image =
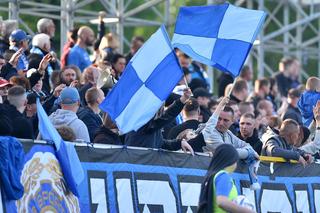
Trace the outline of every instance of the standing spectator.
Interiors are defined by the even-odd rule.
[[[80,84],[81,74],[79,68],[75,66],[71,65],[69,66],[65,66],[61,71],[59,74],[59,81],[58,85],[60,84],[64,84],[67,86],[73,85],[74,86]]]
[[[37,109],[36,100],[38,97],[35,93],[31,93],[27,95],[27,100],[25,112],[26,117],[28,118],[33,127],[33,134],[34,136],[38,135],[38,124]]]
[[[125,57],[127,64],[130,61],[133,56],[142,46],[143,45],[145,41],[143,37],[141,36],[134,36],[131,41],[130,50],[130,51]]]
[[[255,109],[252,103],[250,102],[242,102],[240,103],[239,104],[239,110],[241,115],[245,114],[243,113],[247,113],[256,114],[254,113]]]
[[[7,101],[8,90],[11,86],[10,82],[9,82],[6,80],[2,78],[0,78],[0,95],[2,99],[3,103],[6,99]]]
[[[50,37],[46,34],[42,33],[34,36],[32,40],[32,47],[30,51],[30,53],[40,55],[42,60],[42,58],[49,53],[52,54],[50,51],[51,49]],[[55,70],[59,69],[59,66],[57,62],[53,57],[51,54],[51,60],[46,69],[47,71],[47,75],[50,77],[54,69]]]
[[[93,143],[109,144],[118,145],[123,145],[123,143],[119,135],[119,131],[116,125],[112,120],[108,114],[106,113],[103,120],[103,125],[99,127],[94,138]]]
[[[232,101],[230,100],[227,105],[227,106],[231,107],[234,113],[234,118],[233,123],[230,127],[229,129],[233,134],[237,135],[239,131],[239,121],[241,114],[241,112],[240,112],[238,104],[234,101]]]
[[[78,91],[75,88],[71,87],[65,87],[61,92],[59,99],[61,107],[61,109],[58,109],[53,113],[49,116],[49,118],[52,123],[56,128],[65,125],[70,127],[74,132],[76,136],[76,139],[79,140],[86,142],[90,142],[90,139],[88,130],[85,124],[77,117],[76,112],[78,111],[80,104],[80,99]]]
[[[246,113],[242,115],[240,119],[240,130],[238,134],[238,137],[242,140],[250,144],[257,153],[260,154],[261,152],[262,147],[262,143],[258,135],[258,132],[256,128],[255,129],[256,124],[255,121],[255,117],[254,115],[249,113]]]
[[[132,131],[125,135],[125,144],[129,146],[133,146],[153,148],[161,148],[171,150],[177,150],[182,148],[184,149],[188,149],[193,151],[189,144],[185,141],[177,140],[167,140],[163,139],[162,133],[161,131],[163,127],[173,121],[183,108],[186,101],[190,98],[191,92],[190,90],[185,90],[184,95],[179,98],[168,108],[163,112],[159,111],[156,116],[139,129],[136,131]]]
[[[235,80],[233,87],[230,97],[230,100],[234,100],[237,103],[243,102],[248,96],[248,89],[247,82],[244,80],[240,79],[236,81]]]
[[[200,107],[200,122],[207,122],[211,115],[211,113],[209,109],[208,110],[208,106],[211,96],[211,94],[204,88],[200,88],[202,87],[198,88],[193,91],[193,95],[196,99]]]
[[[19,29],[18,29],[14,31],[13,31],[10,36],[9,38],[10,40],[10,49],[11,49],[17,52],[18,50],[22,48],[21,55],[18,60],[18,64],[17,64],[16,68],[18,72],[22,72],[27,70],[29,65],[25,51],[28,50],[29,46],[28,45],[28,41],[32,38],[26,34],[23,30]]]
[[[49,36],[50,42],[50,50],[56,49],[55,42],[53,42],[53,39],[55,35],[55,29],[56,31],[55,25],[52,19],[44,18],[42,18],[38,20],[37,25],[37,30],[39,34],[43,33]]]
[[[252,102],[254,106],[255,107],[256,107],[259,101],[262,100],[266,99],[270,92],[270,84],[268,79],[266,78],[256,79],[254,86],[254,91],[252,95],[248,98],[248,101]]]
[[[85,97],[87,90],[94,86],[96,87],[97,86],[97,82],[100,77],[101,73],[101,71],[97,68],[93,66],[89,66],[91,67],[86,68],[82,74],[83,85],[79,90],[80,97],[82,106],[86,106],[87,104]]]
[[[196,99],[192,98],[190,98],[186,103],[182,111],[183,117],[183,123],[176,126],[172,128],[169,132],[168,139],[175,139],[180,133],[186,129],[190,129],[195,130],[197,129],[199,124],[200,124],[199,120],[200,112],[200,108],[198,103]]]
[[[298,103],[299,99],[301,95],[299,90],[297,89],[290,89],[288,93],[288,99],[287,97],[288,105],[288,106],[282,117],[282,120],[291,119],[292,119],[298,122],[299,125],[302,125],[302,116],[300,110],[299,112]]]
[[[20,86],[15,86],[11,88],[10,88],[8,92],[8,103],[10,104],[3,104],[1,107],[0,114],[3,114],[8,116],[11,122],[11,127],[12,125],[13,129],[11,136],[13,136],[19,138],[34,139],[33,131],[33,127],[30,121],[25,117],[24,113],[26,106],[27,100],[27,96],[24,88]]]
[[[241,79],[245,80],[247,83],[249,93],[251,93],[253,91],[252,84],[253,76],[253,72],[249,65],[244,65],[241,70],[240,75],[239,75]]]
[[[52,19],[44,18],[40,18],[42,19],[39,19],[37,23],[37,27],[38,33],[42,33],[46,34],[51,38],[53,38],[55,34],[55,25]]]
[[[204,139],[206,143],[206,149],[214,153],[218,146],[224,143],[232,144],[237,150],[239,154],[240,159],[247,159],[250,149],[254,154],[254,152],[251,146],[233,134],[229,129],[233,122],[234,118],[234,113],[231,107],[226,106],[222,110],[219,115],[212,116],[206,125],[205,129],[202,132]]]
[[[101,112],[99,105],[104,99],[104,94],[102,90],[94,87],[88,90],[85,94],[85,98],[88,105],[85,107],[79,109],[77,113],[77,117],[78,116],[80,120],[82,120],[87,127],[89,132],[90,140],[90,141],[94,141],[94,136],[99,127],[102,125],[102,119],[99,113]]]
[[[281,69],[275,76],[279,91],[282,97],[287,97],[288,91],[295,86],[298,86],[297,78],[299,77],[300,68],[300,64],[297,59],[293,58],[283,58],[280,63],[282,64]]]
[[[125,68],[126,64],[126,60],[124,56],[120,54],[114,54],[111,60],[112,67],[112,71],[111,71],[113,75],[116,80],[119,80]]]
[[[117,49],[119,46],[119,38],[115,35],[113,33],[109,33],[101,39],[101,42],[99,46],[99,49],[103,51],[107,54],[106,59],[107,61],[111,62],[113,57],[116,55],[114,54],[118,54]]]
[[[316,104],[319,99],[320,101],[320,79],[316,77],[309,77],[306,83],[306,90],[301,96],[298,103],[298,106],[302,115],[302,121],[304,126],[309,126],[311,123],[313,119],[313,108]]]
[[[92,63],[90,60],[88,52],[87,53],[86,48],[92,46],[94,42],[94,33],[91,28],[87,27],[88,26],[84,26],[79,28],[78,32],[78,36],[76,45],[70,50],[67,61],[67,65],[74,65],[78,67],[81,71],[81,72],[87,67],[91,65]]]
[[[228,85],[233,83],[234,79],[232,75],[228,73],[222,72],[218,80],[218,97],[223,97],[225,93],[225,90]]]
[[[21,48],[17,51],[11,50],[6,50],[4,56],[5,60],[5,64],[2,67],[0,71],[0,77],[1,77],[7,80],[14,76],[17,76],[18,74],[16,67],[18,63],[19,58],[20,58],[23,51],[23,48]]]
[[[67,36],[67,42],[64,46],[62,52],[60,60],[61,65],[61,69],[62,69],[66,66],[67,62],[68,55],[71,49],[75,44],[77,40],[77,34],[79,29],[77,28],[72,29],[74,30],[69,30]]]
[[[263,144],[262,153],[260,154],[267,156],[271,156],[282,157],[288,160],[296,160],[304,166],[311,162],[311,156],[303,151],[298,149],[294,148],[294,146],[300,143],[299,138],[300,131],[299,126],[297,122],[291,119],[286,119],[288,120],[283,121],[279,131],[279,135],[270,129],[262,136]]]

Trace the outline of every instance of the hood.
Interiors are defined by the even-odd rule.
[[[320,94],[319,92],[311,91],[305,91],[301,96],[298,102],[298,107],[301,113],[304,126],[309,126],[312,121],[313,117],[313,108],[316,104],[319,99],[320,101]]]
[[[262,135],[261,140],[263,143],[264,143],[270,139],[271,138],[280,136],[278,135],[278,131],[274,129],[272,129],[272,128],[268,126],[265,133]]]
[[[71,123],[78,119],[77,114],[69,110],[57,109],[59,110],[57,110],[49,116],[50,120],[53,124],[55,126],[61,126],[63,125],[70,126]]]

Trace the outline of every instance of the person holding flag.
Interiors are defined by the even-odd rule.
[[[176,101],[169,107],[163,115],[159,109],[182,77],[184,77],[176,55],[172,47],[168,36],[164,26],[161,26],[145,43],[128,63],[120,79],[100,105],[100,108],[107,113],[116,124],[121,134],[127,133],[125,140],[126,145],[154,148],[161,148],[175,150],[182,148],[192,151],[191,146],[185,141],[167,141],[163,140],[161,130],[163,126],[174,119],[179,114],[183,107],[185,102],[189,99],[191,93],[190,89],[186,89],[180,99]]]

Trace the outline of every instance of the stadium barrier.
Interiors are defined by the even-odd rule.
[[[84,170],[84,179],[79,188],[80,195],[79,199],[67,190],[64,184],[59,164],[54,155],[53,147],[47,144],[23,142],[25,153],[25,163],[21,178],[25,191],[23,197],[17,201],[5,201],[5,197],[2,192],[0,207],[0,212],[100,212],[196,212],[201,183],[208,167],[210,158],[204,155],[192,155],[176,152],[128,147],[100,145],[88,146],[84,144],[77,145],[76,149]],[[255,204],[256,211],[264,213],[271,212],[320,212],[320,165],[314,163],[304,168],[298,164],[280,163],[261,163],[259,170],[259,180],[262,189],[254,192],[249,189],[249,178],[247,172],[247,168],[244,163],[240,162],[237,170],[233,175],[238,190]]]

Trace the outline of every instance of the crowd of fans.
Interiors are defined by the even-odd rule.
[[[222,73],[218,81],[218,94],[211,94],[209,82],[205,66],[193,60],[181,51],[176,50],[177,57],[185,74],[163,106],[151,120],[138,130],[121,135],[109,115],[100,111],[99,105],[121,77],[126,65],[145,41],[140,35],[132,38],[130,51],[124,56],[116,51],[119,44],[117,36],[111,33],[107,33],[101,15],[98,36],[86,25],[69,32],[68,39],[59,58],[55,52],[54,46],[55,26],[52,20],[45,18],[40,19],[37,24],[37,34],[32,38],[19,28],[5,33],[0,42],[0,134],[30,139],[41,139],[38,128],[36,99],[39,98],[52,123],[65,140],[85,142],[135,146],[176,150],[180,149],[201,152],[213,152],[221,144],[226,143],[231,144],[236,148],[241,159],[246,159],[251,155],[278,156],[299,161],[303,166],[311,162],[314,156],[318,156],[320,145],[320,101],[320,78],[310,77],[304,86],[299,80],[300,62],[294,58],[283,58],[279,64],[279,71],[269,78],[259,78],[253,82],[253,70],[245,64],[237,80],[227,73]],[[88,49],[93,49],[91,58]]]

